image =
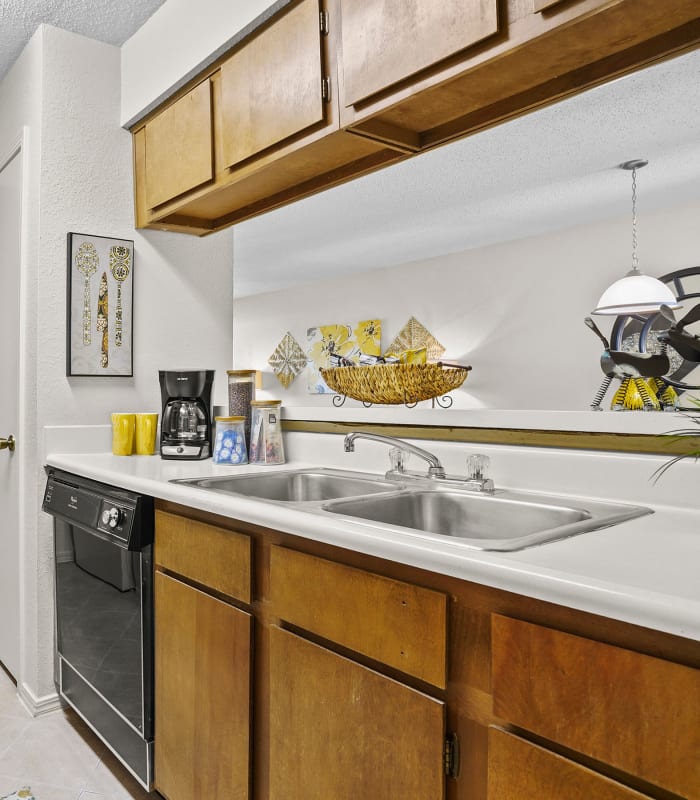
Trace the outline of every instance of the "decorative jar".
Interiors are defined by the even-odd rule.
[[[248,463],[244,426],[245,420],[243,416],[215,417],[216,428],[213,452],[213,462],[219,464],[239,465]]]

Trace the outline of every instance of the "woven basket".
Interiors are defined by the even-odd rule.
[[[408,404],[430,399],[444,395],[462,385],[472,367],[456,367],[444,366],[438,363],[414,365],[402,364],[383,364],[371,366],[322,368],[320,372],[327,385],[339,394],[367,403],[390,404]]]

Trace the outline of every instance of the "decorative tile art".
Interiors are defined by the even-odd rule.
[[[272,367],[274,373],[286,390],[307,364],[308,359],[306,354],[291,333],[287,332],[267,361]]]
[[[133,351],[132,322],[134,271],[134,241],[72,232],[67,234],[68,252],[68,316],[66,351],[66,376],[110,376],[131,377],[133,373]]]
[[[385,353],[401,353],[407,351],[414,351],[426,348],[427,360],[432,361],[438,361],[445,352],[445,348],[415,317],[411,317],[397,336],[387,349]]]
[[[381,352],[381,320],[364,320],[355,325],[339,324],[314,327],[307,330],[308,352],[307,388],[310,394],[336,394],[326,384],[319,372],[319,368],[326,368],[338,365],[334,362],[340,357],[359,363],[361,355],[379,356]]]

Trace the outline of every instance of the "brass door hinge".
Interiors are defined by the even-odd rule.
[[[450,733],[446,738],[444,746],[444,766],[446,777],[455,778],[459,775],[459,758],[460,754],[459,749],[459,741],[456,733]]]
[[[329,17],[327,11],[319,11],[320,30],[321,34],[325,36],[329,35]]]
[[[329,76],[322,77],[321,86],[321,93],[323,102],[329,103],[331,99],[331,80]]]

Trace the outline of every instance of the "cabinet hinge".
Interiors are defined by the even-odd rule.
[[[327,103],[331,101],[331,80],[329,76],[322,77],[321,86],[321,90],[322,100]]]
[[[460,754],[459,749],[459,741],[456,733],[451,733],[446,737],[444,748],[444,766],[446,777],[455,778],[459,775],[459,758]]]
[[[322,35],[329,35],[329,16],[327,11],[320,11],[319,14],[320,27],[320,31]]]

